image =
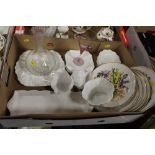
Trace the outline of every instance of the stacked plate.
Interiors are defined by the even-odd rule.
[[[136,67],[134,67],[130,69],[126,66],[122,64],[112,63],[108,63],[110,64],[105,64],[100,66],[93,71],[91,79],[99,78],[103,77],[113,83],[115,90],[113,95],[113,99],[109,102],[105,104],[105,103],[101,105],[95,107],[97,110],[105,112],[122,112],[126,111],[133,112],[142,112],[147,110],[153,106],[155,105],[155,75],[154,71],[148,68],[142,66]]]
[[[142,92],[142,96],[144,97],[145,96],[146,98],[149,97],[147,98],[149,99],[145,99],[146,101],[141,107],[139,111],[145,111],[149,109],[150,108],[155,105],[155,72],[151,69],[141,66],[137,67],[133,67],[132,69],[136,71],[137,72],[142,73],[140,74],[144,77],[142,78],[147,77],[144,79],[148,79],[146,80],[142,80],[143,82],[143,86],[145,82],[145,84],[147,88],[146,90],[146,94],[145,92]]]
[[[138,69],[142,67],[136,67],[138,68],[134,67],[136,68],[132,68],[133,73],[134,72],[136,79],[136,84],[135,93],[134,95],[128,103],[127,106],[124,107],[120,110],[123,111],[143,111],[143,110],[148,104],[150,100],[152,92],[152,89],[149,83],[149,81],[147,77]]]

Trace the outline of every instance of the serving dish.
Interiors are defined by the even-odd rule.
[[[103,64],[110,63],[121,63],[120,59],[116,52],[113,51],[109,49],[105,50],[104,50],[100,52],[97,58],[97,65],[99,66]]]
[[[65,68],[64,63],[64,62],[61,57],[60,54],[55,51],[51,50],[44,52],[42,52],[38,53],[33,50],[30,50],[26,51],[22,54],[17,62],[16,61],[15,72],[20,82],[20,83],[26,86],[44,86],[51,85],[49,84],[51,83],[46,80],[49,79],[50,76],[53,76],[53,72],[54,73],[60,69],[61,69]]]
[[[7,105],[8,108],[11,116],[19,115],[38,114],[50,114],[57,113],[76,112],[90,112],[92,111],[92,107],[87,104],[87,103],[82,97],[80,92],[73,92],[69,95],[56,94],[52,93],[49,91],[42,91],[32,90],[28,91],[22,90],[18,90],[20,91],[15,91],[13,96],[9,101]]]

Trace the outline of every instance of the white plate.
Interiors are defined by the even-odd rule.
[[[141,111],[145,111],[149,109],[150,108],[155,105],[155,72],[152,70],[146,67],[142,66],[137,66],[139,67],[133,67],[133,69],[141,71],[145,76],[147,76],[148,79],[150,83],[150,85],[152,89],[152,93],[151,98],[149,102]]]
[[[84,51],[81,55],[80,52],[80,50],[70,50],[65,54],[66,66],[67,70],[71,73],[76,70],[83,70],[88,72],[92,72],[94,68],[94,64],[92,56],[88,51]]]
[[[8,107],[9,110],[11,115],[18,115],[37,114],[45,114],[73,112],[90,112],[92,111],[92,107],[89,106],[87,102],[84,99],[83,100],[80,92],[74,92],[69,95],[70,96],[56,94],[52,93],[49,91],[43,91],[31,90],[29,91],[22,90],[18,91],[15,91],[13,96],[8,103],[7,107]]]
[[[131,109],[135,106],[136,102],[139,98],[140,95],[138,82],[136,82],[136,86],[134,95],[133,95],[129,101],[128,101],[123,105],[121,105],[123,106],[119,108],[119,110],[120,112],[129,111],[131,112],[132,110]]]
[[[122,64],[112,63],[108,63],[110,64],[105,64],[98,67],[93,71],[91,75],[91,79],[95,79],[101,77],[105,78],[114,84],[115,89],[114,96],[112,101],[106,104],[104,106],[106,105],[106,107],[114,107],[119,106],[125,103],[126,102],[134,95],[135,91],[136,82],[134,73],[126,66]]]
[[[141,83],[142,89],[142,91],[140,95],[140,99],[141,99],[138,106],[138,103],[137,106],[134,110],[135,111],[141,111],[142,108],[147,105],[148,102],[150,98],[151,92],[151,88],[149,84],[149,82],[146,76],[143,75],[143,73],[137,70],[134,70],[135,74],[136,72]]]
[[[53,76],[54,73],[60,69],[64,69],[65,68],[64,63],[64,62],[61,57],[60,54],[52,50],[48,51],[51,52],[53,55],[53,57],[51,61],[54,61],[52,68],[52,72],[48,75],[46,76],[41,76],[32,74],[29,70],[27,66],[27,63],[29,63],[29,65],[32,65],[32,67],[36,67],[36,63],[31,61],[31,62],[29,61],[27,62],[27,58],[30,52],[32,52],[33,51],[29,50],[25,52],[20,56],[20,57],[16,64],[15,68],[15,72],[17,75],[18,79],[20,82],[22,84],[26,86],[46,86],[51,85],[51,82],[47,80],[52,76]]]
[[[97,65],[99,66],[103,64],[112,63],[121,63],[120,59],[116,52],[115,52],[111,50],[104,50],[100,52],[97,58]]]
[[[29,72],[24,70],[19,63],[19,60],[16,64],[15,68],[15,72],[17,76],[19,82],[25,86],[49,86],[50,84],[51,83],[46,81],[44,76],[38,76],[34,75]]]
[[[131,101],[133,102],[131,109],[130,107],[130,110],[127,111],[137,111],[138,108],[142,105],[144,100],[145,100],[146,96],[146,91],[145,93],[146,89],[145,91],[142,81],[142,80],[137,72],[134,71],[135,76],[136,76],[138,88],[137,92],[135,92],[137,96],[137,98]]]
[[[152,89],[148,79],[142,72],[140,72],[142,77],[143,77],[144,81],[143,79],[143,87],[145,87],[146,91],[143,92],[143,94],[146,93],[146,98],[145,102],[144,102],[142,107],[140,107],[139,111],[141,111],[141,109],[143,109],[148,103],[149,102],[152,95]]]

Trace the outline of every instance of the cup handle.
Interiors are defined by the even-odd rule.
[[[76,70],[74,72],[73,70],[72,76],[74,83],[74,85],[80,89],[83,88],[84,85],[86,81],[87,77],[89,73],[89,72],[82,70],[83,71],[79,70],[81,71]]]

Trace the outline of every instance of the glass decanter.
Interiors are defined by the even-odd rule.
[[[33,27],[33,32],[35,39],[36,43],[36,47],[35,50],[34,50],[28,54],[26,62],[27,67],[30,72],[35,75],[40,76],[45,76],[49,75],[52,71],[56,63],[54,58],[53,57],[52,52],[47,51],[49,50],[44,49],[43,45],[43,41],[45,34],[46,27],[40,27],[36,26],[38,27]]]

